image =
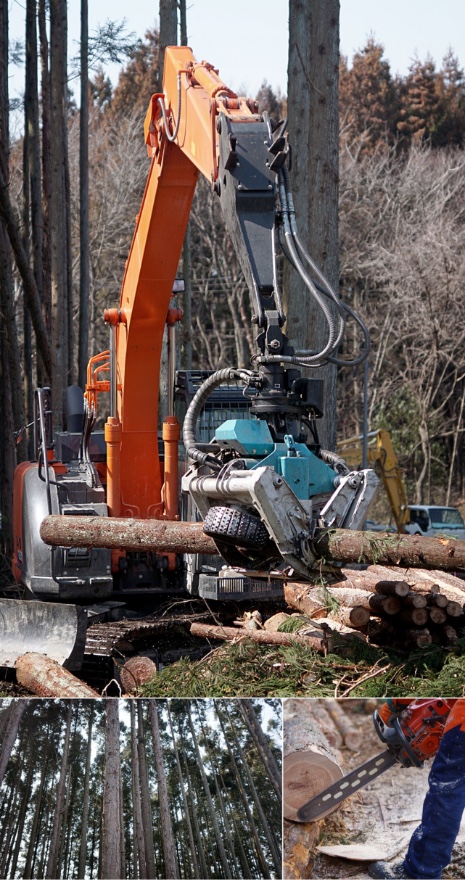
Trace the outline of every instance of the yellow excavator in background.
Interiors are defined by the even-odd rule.
[[[381,429],[368,432],[367,458],[369,465],[375,469],[384,486],[394,521],[399,533],[404,533],[410,521],[410,512],[407,501],[406,491],[399,462],[391,441],[390,433],[386,430]],[[352,470],[362,466],[363,446],[363,439],[360,435],[341,441],[337,447],[338,453]]]
[[[358,436],[349,438],[338,443],[337,450],[350,469],[355,469],[370,465],[374,469],[381,480],[385,489],[394,522],[399,533],[413,534],[428,537],[443,535],[450,535],[457,539],[465,540],[465,526],[460,513],[455,507],[440,505],[408,504],[406,491],[401,468],[388,430],[380,429],[367,433],[367,462],[363,466],[363,436]],[[370,522],[369,529],[374,526]]]

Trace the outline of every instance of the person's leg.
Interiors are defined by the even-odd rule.
[[[407,874],[414,878],[440,878],[444,867],[450,862],[452,850],[458,833],[465,806],[465,732],[459,725],[445,731],[442,738],[439,751],[433,763],[429,777],[429,790],[425,798],[421,823],[412,836],[404,863]]]

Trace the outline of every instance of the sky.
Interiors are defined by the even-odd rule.
[[[187,0],[188,41],[197,60],[207,60],[219,69],[220,75],[229,87],[244,94],[255,96],[264,79],[276,90],[287,92],[288,17],[288,0],[204,0]],[[341,0],[340,29],[340,51],[351,61],[354,53],[364,45],[370,33],[382,43],[393,74],[398,73],[405,75],[415,56],[424,61],[429,53],[438,68],[450,46],[465,67],[465,0],[371,0]],[[126,19],[128,31],[142,38],[146,29],[158,23],[158,0],[130,0],[89,0],[90,32],[109,19],[120,21]],[[10,16],[10,38],[24,39],[24,0],[8,0]],[[78,53],[80,0],[68,0],[69,13],[70,55]],[[10,82],[10,97],[18,97],[22,89],[22,76],[19,71],[12,71]],[[115,83],[119,69],[107,67],[107,73]],[[77,82],[74,96],[78,98]]]

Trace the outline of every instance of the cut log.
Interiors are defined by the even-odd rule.
[[[126,694],[134,693],[142,685],[153,679],[157,672],[157,668],[154,662],[150,658],[143,656],[135,656],[128,659],[124,665],[120,668],[120,676],[122,685]]]
[[[413,592],[409,592],[403,599],[403,605],[407,607],[422,608],[427,607],[427,597],[426,595]]]
[[[363,736],[362,731],[354,726],[348,716],[345,712],[341,703],[334,699],[326,699],[325,706],[331,717],[336,727],[341,734],[344,745],[351,750],[359,750],[363,741]]]
[[[373,613],[382,616],[383,614],[394,615],[400,611],[402,606],[402,600],[395,595],[385,596],[378,594],[373,594],[370,598],[370,607]]]
[[[212,538],[204,534],[201,523],[187,522],[175,522],[152,519],[135,519],[104,517],[50,515],[43,520],[40,527],[40,536],[45,543],[55,546],[88,547],[156,551],[161,552],[184,553],[219,554]]]
[[[297,811],[305,802],[343,776],[337,755],[318,725],[318,721],[312,711],[313,700],[287,699],[283,705],[283,814],[286,819],[297,821]],[[332,806],[325,815],[333,811],[336,807]]]
[[[426,608],[404,608],[397,617],[403,624],[413,624],[416,626],[422,626],[426,624],[429,618],[428,612]]]
[[[402,633],[402,637],[407,647],[412,644],[418,647],[420,647],[432,644],[432,636],[428,629],[424,628],[418,629],[411,628],[413,629],[407,629]]]
[[[337,530],[318,530],[313,544],[323,559],[358,563],[362,562],[415,567],[451,570],[465,569],[465,541],[444,537],[436,538],[368,531],[364,532],[341,529]]]
[[[327,635],[325,630],[320,631],[316,630],[311,634],[301,635],[293,633],[254,631],[241,632],[234,628],[197,623],[192,623],[190,627],[191,634],[202,638],[218,640],[230,640],[249,639],[263,644],[289,646],[298,643],[324,654],[332,650],[333,645],[331,637]],[[339,636],[341,640],[345,636]]]
[[[430,618],[433,623],[438,624],[445,624],[447,619],[447,615],[445,610],[436,606],[433,606],[427,610]]]
[[[44,655],[32,652],[23,655],[17,659],[15,667],[18,683],[36,695],[42,697],[78,699],[99,698],[99,694],[83,682],[78,679],[54,660]]]
[[[406,597],[410,590],[409,584],[405,581],[401,580],[397,581],[391,581],[381,580],[376,583],[375,588],[376,592],[386,596],[391,596]]]
[[[445,610],[448,615],[452,617],[460,617],[463,613],[463,605],[456,601],[449,601],[446,606]]]
[[[341,623],[348,628],[362,629],[366,626],[370,619],[370,610],[362,606],[357,606],[349,608],[340,606],[337,610],[333,611],[328,614],[329,619],[333,619]]]

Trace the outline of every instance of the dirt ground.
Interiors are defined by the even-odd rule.
[[[319,846],[362,844],[371,846],[377,854],[375,858],[397,861],[405,852],[410,836],[420,821],[423,799],[427,789],[428,770],[432,763],[428,762],[423,769],[411,768],[405,769],[396,765],[380,776],[372,783],[344,802],[338,810],[321,823]],[[355,752],[345,749],[341,751],[343,773],[347,773],[382,750],[382,746],[374,730],[371,714],[361,714],[359,700],[350,700],[350,710],[357,724],[363,725],[366,735],[363,751]],[[337,880],[341,878],[368,878],[367,868],[373,857],[368,861],[354,861],[317,852],[310,877]],[[465,821],[464,817],[451,864],[443,873],[443,878],[465,878]]]

